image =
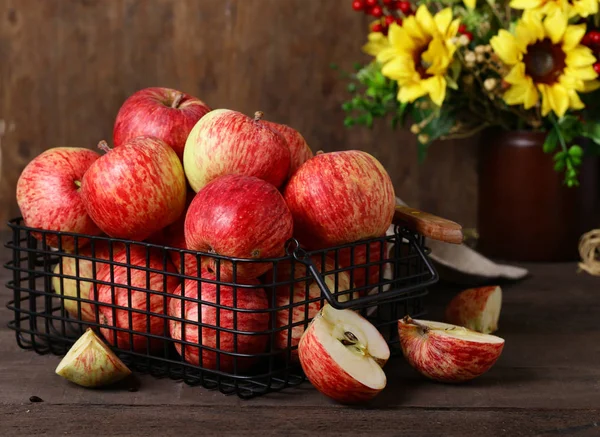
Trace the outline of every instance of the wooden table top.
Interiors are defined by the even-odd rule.
[[[0,290],[0,409],[0,436],[36,435],[57,436],[72,435],[143,436],[196,435],[314,435],[367,434],[371,436],[397,435],[466,436],[567,435],[600,436],[600,279],[576,272],[576,264],[527,265],[533,276],[517,284],[503,284],[504,302],[498,335],[506,339],[504,353],[490,372],[465,385],[448,385],[430,382],[419,376],[399,357],[385,365],[389,385],[373,402],[364,407],[346,407],[333,403],[318,393],[309,383],[248,401],[171,380],[142,376],[140,391],[86,389],[70,384],[53,373],[61,358],[54,356],[42,356],[17,348],[14,332],[5,327],[13,315],[4,306],[11,296],[3,284]],[[438,285],[431,290],[427,302],[429,318],[436,319],[457,290],[447,285]],[[30,403],[29,398],[34,395],[44,400],[40,403]],[[8,274],[3,268],[0,278],[5,284]],[[1,260],[7,259],[9,253],[3,248]]]

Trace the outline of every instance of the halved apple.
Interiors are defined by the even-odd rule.
[[[467,289],[456,295],[448,305],[446,309],[446,322],[465,327],[472,330],[486,334],[495,332],[498,328],[498,322],[500,314],[502,302],[502,289],[498,286],[483,287]]]
[[[56,369],[57,374],[76,384],[86,387],[98,387],[113,384],[123,379],[131,374],[130,370],[104,343],[95,333],[92,329],[88,328],[85,334],[80,337],[61,361]]]
[[[356,403],[366,401],[376,396],[386,385],[386,376],[382,369],[391,354],[385,340],[376,328],[363,317],[351,310],[337,310],[327,304],[319,312],[301,338],[298,350],[300,362],[309,381],[323,394],[341,403]]]
[[[475,378],[488,371],[500,356],[504,345],[504,340],[496,336],[478,333],[463,327],[433,321],[415,320],[408,316],[398,321],[398,329],[403,353],[409,364],[426,377],[440,382],[464,382]]]

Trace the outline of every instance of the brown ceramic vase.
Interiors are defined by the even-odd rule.
[[[565,261],[577,259],[577,244],[581,234],[599,224],[597,220],[598,190],[598,160],[587,156],[582,165],[580,179],[581,187],[568,189],[563,183],[563,174],[553,171],[553,156],[542,152],[545,134],[536,132],[489,130],[482,134],[480,150],[478,224],[479,236],[477,248],[484,254],[494,258],[515,261]]]

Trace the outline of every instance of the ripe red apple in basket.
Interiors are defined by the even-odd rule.
[[[280,192],[272,185],[256,177],[237,175],[225,175],[214,180],[197,193],[188,210],[185,222],[185,234],[186,244],[189,249],[232,257],[257,260],[264,258],[278,257],[284,255],[286,241],[292,237],[293,223],[291,215]],[[233,262],[220,260],[220,279],[226,281],[234,279],[237,283],[258,277],[272,268],[272,263],[244,262],[237,262],[236,279],[233,274]],[[202,265],[216,275],[217,271],[217,258],[204,256],[202,260]]]
[[[121,107],[116,118],[113,134],[114,147],[118,147],[127,143],[138,136],[151,136],[161,139],[175,151],[179,158],[183,160],[183,152],[188,135],[199,119],[209,112],[210,108],[200,99],[173,89],[154,87],[140,90],[129,97]]]
[[[108,327],[101,328],[102,334],[110,344],[119,348],[139,352],[150,352],[160,350],[164,341],[149,337],[143,334],[165,336],[166,320],[160,316],[165,314],[167,295],[173,292],[180,283],[180,279],[167,274],[154,272],[148,273],[147,266],[151,269],[173,273],[175,271],[168,257],[160,251],[132,244],[129,248],[129,261],[126,248],[114,256],[114,262],[130,265],[130,267],[117,265],[112,266],[108,264],[103,265],[97,275],[98,280],[116,284],[113,297],[112,285],[98,285],[98,294],[100,322]],[[127,289],[129,275],[131,286],[137,290]],[[123,308],[115,309],[107,305],[116,305]],[[121,328],[129,331],[119,330],[110,328]],[[130,335],[129,330],[137,334]],[[131,295],[131,304],[128,302]]]
[[[97,225],[107,234],[112,237],[136,240],[143,240],[178,219],[185,209],[186,193],[186,185],[182,165],[174,151],[161,140],[151,137],[137,137],[126,144],[111,150],[104,144],[104,148],[108,149],[107,153],[92,164],[83,177],[81,192],[87,211]]]
[[[339,402],[349,404],[367,401],[376,396],[386,385],[386,376],[382,369],[391,354],[385,339],[371,323],[352,310],[337,310],[326,304],[314,319],[300,340],[298,350],[301,365],[309,381],[323,394]]]
[[[53,272],[56,276],[52,276],[52,282],[53,288],[57,294],[75,298],[94,300],[93,289],[93,282],[87,281],[94,278],[94,264],[91,260],[83,259],[79,259],[68,255],[64,255],[59,263],[54,268]],[[111,248],[107,241],[102,240],[94,242],[94,247],[89,246],[79,249],[77,253],[78,255],[95,258],[95,269],[96,275],[100,270],[101,266],[105,264],[100,260],[110,260]],[[70,316],[75,318],[79,318],[78,309],[80,304],[81,311],[81,320],[95,322],[96,320],[96,313],[94,304],[81,302],[79,305],[77,300],[63,299],[63,306]],[[112,243],[112,252],[113,256],[124,249],[124,245],[120,243]],[[80,279],[69,279],[64,276],[69,276]],[[61,264],[63,279],[60,278],[61,270]],[[77,286],[79,281],[79,295]]]
[[[268,330],[270,316],[268,310],[268,303],[265,291],[261,288],[239,288],[234,292],[234,288],[224,285],[218,286],[204,281],[186,280],[184,286],[184,296],[190,299],[199,299],[200,303],[194,301],[181,299],[182,293],[181,286],[174,291],[173,296],[169,301],[168,315],[178,319],[169,321],[170,336],[176,341],[175,346],[178,352],[182,354],[182,341],[203,345],[200,359],[200,348],[185,344],[184,358],[186,362],[206,368],[229,373],[243,371],[257,362],[255,357],[236,357],[223,353],[217,354],[216,349],[220,352],[234,352],[251,355],[265,352],[269,338],[267,334],[256,334]],[[204,269],[200,277],[215,281],[215,276]],[[220,329],[217,341],[217,328],[233,330],[235,325],[238,335]],[[259,281],[253,280],[250,285],[259,285]],[[214,305],[223,305],[219,309]],[[198,323],[205,324],[201,327]]]
[[[399,335],[403,353],[410,365],[423,375],[436,381],[453,383],[466,381],[476,378],[489,370],[498,359],[504,347],[504,339],[491,335],[483,334],[461,327],[444,323],[420,320],[414,320],[408,316],[398,321]]]
[[[286,139],[291,155],[291,162],[289,174],[290,176],[295,173],[300,166],[309,159],[313,157],[313,153],[303,136],[296,130],[291,127],[286,125],[268,121],[264,121],[267,125],[281,134]]]
[[[266,287],[270,283],[286,282],[295,279],[307,278],[306,280],[295,282],[291,285],[283,285],[276,287],[275,303],[278,309],[295,303],[290,316],[290,309],[282,309],[276,312],[276,328],[286,328],[276,332],[275,347],[279,349],[284,349],[297,346],[305,329],[305,324],[317,315],[325,298],[315,280],[311,278],[310,271],[300,262],[283,261],[278,263],[276,278],[273,270],[267,273],[266,280]],[[325,283],[331,292],[335,293],[337,284],[337,293],[352,289],[348,273],[343,271],[336,273],[327,273],[336,271],[334,261],[326,256],[324,262],[321,256],[314,255],[311,260],[323,276]],[[343,293],[336,298],[341,302],[346,302],[351,298],[350,293]],[[291,361],[297,361],[299,356],[296,348],[291,353]],[[359,298],[358,294],[354,294],[353,298]],[[315,299],[319,300],[307,302]],[[298,326],[290,327],[294,324]]]
[[[26,226],[52,231],[58,231],[94,235],[100,235],[101,231],[88,214],[82,201],[80,189],[82,178],[90,166],[101,156],[90,150],[82,148],[68,148],[64,147],[49,149],[32,160],[25,168],[21,174],[17,183],[16,198]],[[70,237],[62,237],[62,250],[73,250],[76,242]],[[59,246],[58,236],[47,234],[46,241],[49,246],[55,247]],[[78,238],[78,246],[84,246],[89,240],[82,238]],[[42,235],[37,233],[32,234],[41,241]]]
[[[199,121],[191,131],[186,143],[183,160],[186,175],[192,188],[197,192],[217,177],[228,174],[238,174],[257,177],[279,187],[287,180],[290,164],[290,150],[284,137],[261,120],[262,112],[257,112],[254,119],[235,111],[220,109],[210,112]]]
[[[381,164],[372,156],[363,151],[347,151],[318,154],[303,165],[290,179],[285,189],[285,199],[294,219],[295,234],[302,244],[311,249],[320,249],[380,236],[385,233],[392,221],[395,207],[395,199],[393,186],[389,176]]]

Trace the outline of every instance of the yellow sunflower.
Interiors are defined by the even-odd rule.
[[[543,19],[540,14],[526,14],[517,23],[514,35],[505,30],[500,30],[497,36],[493,37],[490,42],[494,51],[505,64],[512,67],[510,71],[503,79],[510,85],[503,97],[508,105],[523,105],[527,110],[536,105],[541,97],[542,103],[542,115],[546,116],[551,110],[561,118],[568,109],[581,109],[585,106],[580,99],[578,93],[588,91],[597,75],[593,68],[595,57],[590,49],[580,44],[586,30],[586,25],[568,25],[568,19],[561,11]]]
[[[410,16],[405,19],[402,26],[393,23],[389,29],[387,43],[382,41],[380,37],[370,35],[368,44],[363,48],[367,53],[376,56],[377,60],[383,64],[382,73],[387,77],[398,82],[399,88],[397,99],[402,103],[412,102],[421,97],[428,95],[435,104],[440,106],[445,99],[447,84],[445,75],[452,61],[457,46],[452,42],[457,33],[459,25],[459,20],[452,20],[452,12],[450,8],[443,9],[433,17],[425,5],[421,5],[414,16]]]
[[[598,0],[512,0],[510,6],[515,9],[538,11],[544,14],[551,15],[557,12],[566,12],[569,18],[576,16],[586,17],[598,13]]]

